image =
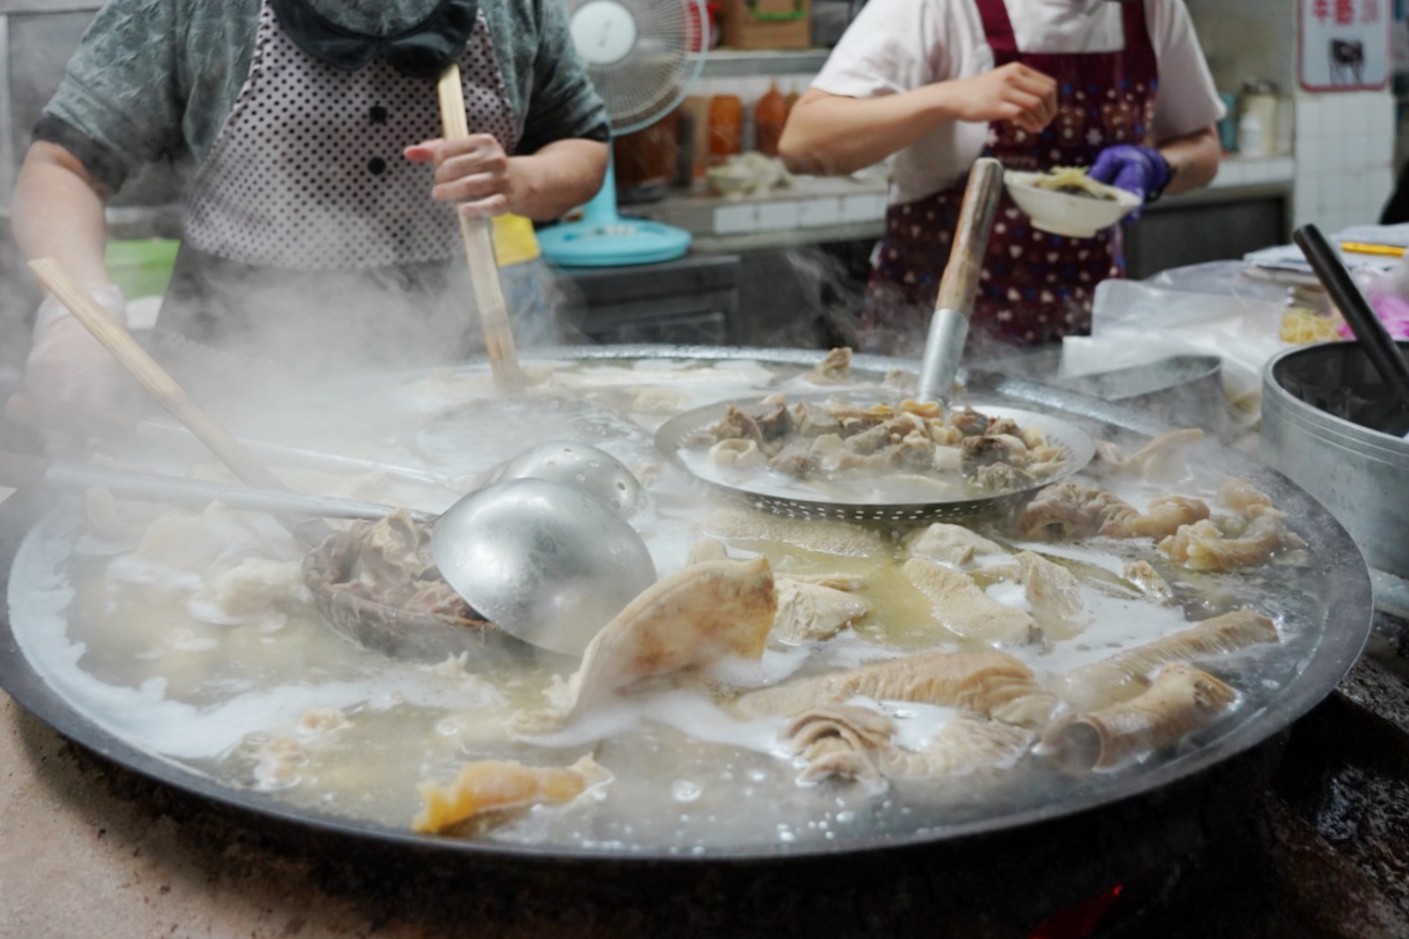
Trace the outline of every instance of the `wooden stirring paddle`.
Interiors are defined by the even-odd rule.
[[[216,457],[242,481],[255,487],[284,490],[288,488],[278,477],[208,413],[191,401],[182,387],[125,329],[115,324],[83,286],[54,258],[41,258],[30,262],[29,266],[48,290],[65,306],[141,385],[145,391],[209,447]],[[319,541],[330,531],[320,521],[302,525],[300,536]],[[292,532],[295,528],[285,523]]]
[[[520,388],[527,382],[519,365],[494,251],[490,219],[469,217],[457,211],[467,261],[483,330],[487,353],[496,383],[504,389]],[[470,137],[459,68],[453,62],[442,73],[438,81],[437,90],[444,140],[455,140]]]

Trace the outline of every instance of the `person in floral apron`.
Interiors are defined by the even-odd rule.
[[[1210,182],[1221,155],[1214,126],[1224,112],[1182,0],[870,0],[835,48],[821,73],[790,115],[779,150],[796,171],[848,173],[892,157],[892,182],[885,234],[875,250],[861,318],[860,343],[864,351],[919,356],[959,211],[969,166],[981,155],[996,157],[1009,169],[1042,171],[1065,166],[1090,167],[1091,177],[1136,193],[1146,202]],[[1030,346],[1089,331],[1092,294],[1099,281],[1125,272],[1117,225],[1091,238],[1072,238],[1038,231],[1005,193],[990,236],[972,321],[973,336]]]
[[[574,49],[561,0],[111,0],[96,16],[38,124],[13,198],[15,235],[26,257],[55,256],[122,322],[123,302],[104,265],[105,203],[137,170],[154,163],[189,167],[180,255],[157,322],[156,339],[195,361],[194,371],[230,363],[301,371],[455,360],[474,351],[480,336],[456,212],[490,217],[513,325],[520,344],[555,340],[552,318],[526,316],[542,266],[530,219],[550,220],[590,198],[604,178],[610,121]],[[128,382],[105,352],[52,296],[39,307],[28,365],[28,389],[42,406],[63,403],[107,404]],[[471,136],[464,140],[441,140],[436,79],[450,63],[459,65]]]

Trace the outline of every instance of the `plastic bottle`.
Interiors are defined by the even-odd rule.
[[[708,118],[708,145],[709,161],[711,165],[718,165],[724,162],[731,156],[740,152],[743,132],[742,101],[737,95],[716,95],[710,99]]]
[[[770,82],[769,90],[759,98],[754,107],[754,125],[756,149],[765,156],[774,157],[778,155],[778,144],[787,115],[786,99],[778,89],[776,80]]]

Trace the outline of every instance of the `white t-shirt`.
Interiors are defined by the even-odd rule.
[[[831,94],[864,99],[906,91],[934,82],[971,77],[994,68],[994,55],[985,38],[977,0],[869,0],[837,45],[811,86]],[[1160,78],[1151,137],[1157,142],[1191,133],[1216,122],[1225,113],[1183,0],[1142,0]],[[1119,51],[1124,47],[1122,4],[1105,0],[1004,0],[1020,52],[1058,53]],[[950,186],[968,170],[984,148],[987,124],[950,121],[896,154],[892,162],[891,203],[909,202]]]

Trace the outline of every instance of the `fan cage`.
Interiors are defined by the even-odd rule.
[[[701,73],[707,53],[708,14],[703,0],[611,0],[627,11],[636,22],[637,38],[632,50],[618,62],[607,64],[587,63],[587,74],[606,105],[614,134],[624,135],[650,126],[666,116],[679,105]],[[568,7],[569,18],[588,3],[602,0],[573,0]]]

